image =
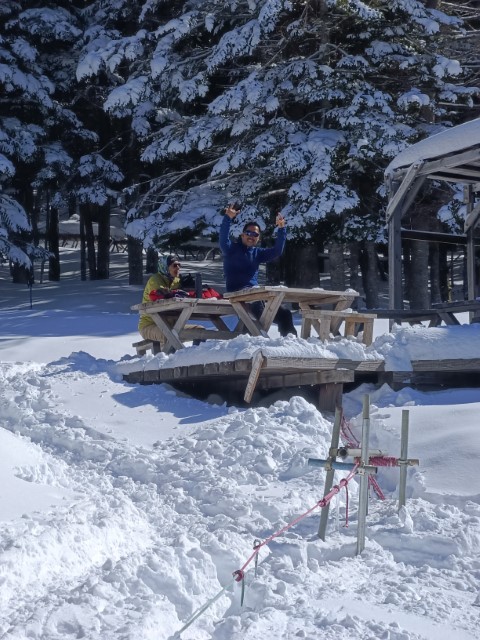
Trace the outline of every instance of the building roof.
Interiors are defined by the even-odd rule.
[[[474,183],[480,183],[480,117],[465,123],[445,130],[410,146],[394,158],[385,171],[385,177],[399,178],[414,164],[423,165],[416,175],[455,182]]]

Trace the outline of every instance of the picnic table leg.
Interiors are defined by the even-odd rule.
[[[371,345],[373,341],[373,337],[374,321],[373,319],[367,319],[369,320],[364,320],[363,337],[363,342],[366,346],[370,346]]]
[[[172,329],[164,319],[160,315],[156,314],[151,316],[153,320],[164,336],[165,338],[165,343],[162,348],[162,352],[167,353],[171,350],[169,349],[177,350],[183,348],[183,345],[180,340],[179,337],[172,332]]]
[[[218,330],[229,331],[230,331],[230,329],[224,320],[219,316],[215,317],[211,317],[211,321]]]
[[[270,298],[265,301],[265,306],[261,316],[259,320],[260,324],[265,331],[268,332],[279,309],[283,301],[285,294],[281,294]]]
[[[343,300],[339,300],[336,304],[334,310],[337,311],[342,311],[346,309],[351,307],[351,305],[355,299],[355,296],[350,296],[346,295]],[[332,319],[330,331],[335,335],[338,335],[340,326],[343,320],[341,317],[337,319]]]
[[[302,315],[301,330],[301,338],[305,339],[309,338],[311,334],[312,322],[310,319],[306,318]]]
[[[333,332],[331,327],[332,319],[330,316],[323,316],[319,322],[318,321],[318,326],[317,330],[319,335],[319,338],[323,341],[327,341],[330,337],[330,333]],[[315,327],[315,321],[313,321],[314,325]]]
[[[182,310],[176,321],[172,327],[165,321],[159,313],[152,314],[152,318],[164,335],[166,341],[163,350],[167,354],[171,349],[176,350],[183,348],[184,346],[179,337],[179,334],[192,314],[195,304]]]
[[[259,336],[268,337],[268,334],[254,317],[250,313],[245,303],[231,300],[232,307],[239,318],[244,324],[247,329],[252,336]]]

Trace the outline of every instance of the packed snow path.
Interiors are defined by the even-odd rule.
[[[332,424],[301,398],[247,411],[217,409],[218,417],[206,422],[201,416],[201,403],[177,396],[164,387],[141,389],[146,405],[149,397],[172,404],[183,402],[193,417],[197,409],[200,421],[162,435],[159,413],[157,438],[141,444],[125,437],[129,425],[125,415],[143,418],[138,406],[123,414],[117,404],[128,390],[115,369],[115,363],[77,354],[49,364],[0,364],[0,421],[9,447],[36,444],[36,449],[15,472],[20,479],[50,487],[50,507],[0,523],[0,636],[10,639],[51,640],[86,637],[92,640],[160,640],[170,638],[200,605],[216,594],[251,553],[255,538],[262,540],[313,505],[323,494],[323,472],[306,466],[308,457],[327,457]],[[241,608],[239,587],[219,600],[181,636],[186,639],[245,640],[307,638],[419,640],[424,638],[471,640],[478,637],[479,608],[474,606],[480,586],[480,508],[478,496],[431,497],[413,469],[408,480],[412,494],[405,511],[399,515],[394,501],[398,470],[383,470],[378,481],[390,495],[384,504],[371,500],[365,553],[355,558],[356,482],[350,485],[350,528],[343,528],[345,496],[342,492],[334,503],[326,543],[317,540],[318,514],[304,520],[261,552],[257,577],[248,571],[245,604]],[[88,406],[77,417],[62,404],[62,397],[81,388],[103,393],[105,414],[115,405],[120,428],[111,430],[99,417],[88,417]],[[382,425],[381,412],[371,418]]]

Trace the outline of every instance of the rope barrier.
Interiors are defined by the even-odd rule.
[[[263,541],[257,540],[254,541],[253,552],[241,568],[233,572],[231,581],[221,588],[219,592],[193,613],[189,620],[185,623],[181,629],[171,636],[171,640],[180,640],[180,635],[184,631],[202,614],[219,599],[221,595],[231,587],[236,582],[242,582],[241,604],[243,604],[245,589],[245,571],[249,564],[255,559],[255,577],[258,563],[258,555],[261,548],[268,545],[270,542],[312,513],[318,507],[323,508],[330,502],[333,497],[339,493],[342,488],[345,488],[347,492],[347,505],[348,503],[348,490],[347,485],[357,472],[360,462],[356,462],[354,467],[349,473],[346,478],[342,479],[337,485],[333,486],[329,493],[327,494],[312,507],[279,530],[271,535]],[[348,522],[348,511],[347,513],[347,524]]]
[[[357,447],[361,444],[356,438],[351,429],[350,425],[342,414],[341,426],[342,436],[349,447]],[[368,476],[368,483],[373,489],[380,500],[384,500],[385,496],[377,481],[373,476]],[[369,464],[376,466],[395,466],[393,465],[382,465],[373,461],[383,460],[382,457],[369,458]]]
[[[333,486],[329,493],[327,494],[312,507],[279,530],[261,542],[255,547],[253,552],[241,568],[233,573],[240,577],[235,578],[239,581],[243,578],[245,570],[250,563],[257,555],[262,547],[267,545],[274,539],[292,527],[319,507],[324,508],[335,495],[339,493],[342,488],[346,486],[356,473],[360,463],[356,463],[354,467],[350,472],[347,477],[341,480],[338,485]]]
[[[377,457],[376,456],[369,458],[369,462],[372,466],[376,466],[393,467],[399,466],[398,462],[398,458],[386,456],[381,456]]]

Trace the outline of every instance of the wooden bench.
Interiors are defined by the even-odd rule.
[[[480,314],[480,300],[467,300],[448,303],[434,303],[430,309],[370,309],[369,312],[374,314],[379,318],[390,319],[390,327],[394,323],[398,324],[407,323],[411,325],[421,324],[423,322],[428,322],[428,327],[439,327],[443,322],[448,326],[461,324],[454,314],[469,312],[471,317],[470,322],[477,322]],[[360,309],[360,314],[364,309]]]
[[[147,351],[151,351],[154,355],[161,352],[161,347],[160,342],[156,341],[147,340],[143,340],[138,342],[133,343],[132,346],[136,349],[137,355],[141,356],[146,355]]]
[[[301,337],[306,338],[310,337],[312,328],[316,330],[320,339],[325,340],[329,339],[331,333],[338,334],[338,328],[343,321],[344,323],[344,333],[345,337],[354,336],[358,336],[361,327],[363,327],[363,335],[362,340],[365,345],[371,345],[373,338],[373,331],[374,321],[377,316],[373,314],[343,311],[334,311],[319,309],[301,309],[302,318]]]

